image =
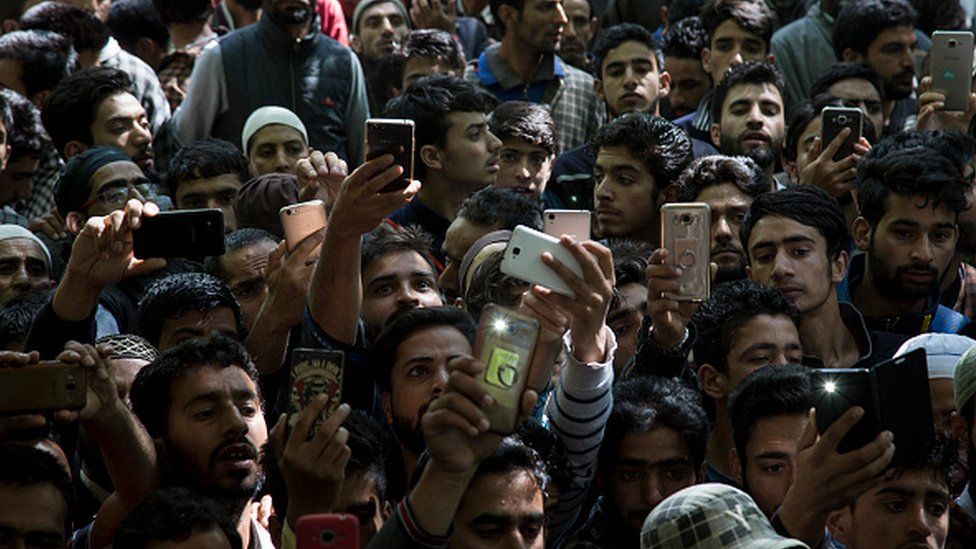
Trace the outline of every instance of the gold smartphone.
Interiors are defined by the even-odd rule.
[[[288,251],[292,251],[306,238],[326,226],[326,215],[323,200],[314,199],[310,201],[287,205],[280,209],[279,215],[284,233]]]
[[[474,354],[484,365],[485,369],[478,381],[496,401],[487,412],[491,425],[490,430],[501,435],[511,434],[516,428],[523,393],[527,383],[539,333],[539,324],[536,320],[506,308],[491,304],[484,309],[478,328]]]
[[[709,298],[711,276],[710,265],[711,226],[710,209],[706,203],[672,203],[661,206],[662,246],[669,251],[669,263],[678,268],[681,274],[679,280],[680,288],[678,293],[665,292],[665,298],[681,301],[701,302]]]

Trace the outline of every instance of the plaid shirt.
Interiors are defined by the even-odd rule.
[[[154,135],[158,132],[163,123],[171,117],[170,107],[156,74],[147,64],[137,57],[123,50],[114,38],[110,38],[108,42],[101,52],[98,61],[99,65],[116,68],[128,74],[132,82],[135,94],[145,109]]]
[[[962,314],[972,320],[976,317],[976,285],[976,268],[966,263],[961,263],[959,268],[958,275],[960,286],[958,296],[956,301],[952,307],[953,310]]]
[[[556,127],[557,155],[584,145],[592,140],[605,117],[604,104],[597,99],[593,86],[593,77],[585,72],[574,67],[553,56],[553,64],[539,70],[549,70],[539,102],[549,107]],[[503,82],[507,80],[505,74],[493,74],[487,66],[493,64],[507,70],[496,57],[499,46],[493,46],[486,49],[478,59],[471,62],[465,71],[465,79],[495,100],[496,104],[503,101],[502,93],[511,91],[514,86],[504,86]],[[529,85],[520,84],[524,91],[523,100],[528,100],[531,88],[541,80],[537,77],[535,82]]]
[[[46,142],[44,146],[43,154],[33,179],[32,197],[15,205],[16,211],[30,220],[40,217],[55,209],[54,190],[61,173],[64,164],[52,143]]]
[[[180,50],[173,51],[161,60],[157,73],[158,79],[163,88],[171,110],[175,111],[185,97],[193,67],[200,52],[211,42],[217,39],[217,35],[213,34],[197,41]]]

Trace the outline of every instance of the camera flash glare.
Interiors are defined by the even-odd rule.
[[[833,381],[827,381],[824,385],[824,390],[828,393],[834,393],[836,389],[836,383]]]
[[[508,326],[507,322],[504,318],[499,318],[494,320],[492,325],[494,330],[498,332],[502,332],[507,330]]]

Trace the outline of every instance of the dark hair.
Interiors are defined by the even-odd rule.
[[[645,287],[647,283],[646,270],[650,256],[656,247],[647,242],[624,239],[614,239],[610,245],[614,264],[615,286],[618,288],[626,284],[635,283]]]
[[[667,21],[669,27],[672,27],[676,24],[687,19],[698,16],[707,0],[671,0],[668,4]]]
[[[777,289],[749,280],[738,280],[719,285],[709,298],[693,313],[692,320],[697,331],[697,337],[693,349],[694,359],[697,367],[708,364],[723,373],[728,373],[728,355],[743,325],[759,315],[786,316],[799,328],[799,312]]]
[[[24,13],[20,20],[20,28],[27,30],[43,30],[55,32],[71,39],[74,49],[79,52],[88,51],[99,51],[108,43],[110,36],[109,28],[91,12],[76,6],[54,1],[46,1],[35,6]]]
[[[499,14],[500,7],[506,5],[513,7],[521,16],[525,4],[525,0],[489,0],[489,6],[491,15],[496,27],[498,28],[500,36],[504,36],[506,31],[505,26]]]
[[[465,58],[463,50],[458,42],[447,32],[437,29],[420,29],[410,31],[405,37],[397,55],[404,63],[411,58],[422,57],[436,59],[444,62],[457,71],[463,71],[465,66]],[[403,75],[401,70],[401,81]]]
[[[165,51],[170,41],[168,29],[153,4],[153,0],[115,0],[110,7],[107,24],[112,34],[118,41],[122,47],[128,50],[134,50],[140,38],[148,38]]]
[[[615,455],[624,437],[629,434],[646,433],[662,427],[675,431],[689,447],[692,455],[692,465],[697,474],[704,460],[709,431],[709,426],[700,396],[694,390],[671,379],[650,376],[639,377],[618,383],[613,387],[613,408],[607,421],[603,442],[600,447],[598,462],[600,470],[607,471],[613,466]]]
[[[513,435],[504,438],[496,450],[479,464],[471,483],[477,482],[478,478],[485,475],[502,475],[521,470],[530,475],[544,496],[547,492],[550,480],[546,468],[546,464],[537,451],[528,445],[518,435]]]
[[[683,19],[672,25],[664,36],[663,53],[664,57],[674,57],[678,58],[700,60],[702,50],[708,46],[706,33],[698,16]]]
[[[239,305],[230,289],[219,278],[203,273],[190,272],[170,275],[155,282],[147,291],[144,297],[140,300],[138,309],[139,329],[140,334],[155,347],[159,347],[163,326],[166,321],[190,311],[207,312],[223,307],[230,308],[234,315],[238,336],[242,338],[244,333]]]
[[[922,146],[895,150],[880,158],[864,158],[858,167],[856,183],[859,213],[873,226],[877,227],[886,212],[887,200],[891,194],[906,196],[923,195],[927,198],[923,207],[935,207],[943,205],[957,215],[966,208],[966,193],[970,185],[961,175],[958,168],[950,159],[936,151]]]
[[[41,122],[40,111],[27,99],[13,91],[6,89],[0,89],[0,117],[4,122],[7,129],[8,142],[10,146],[9,163],[27,157],[40,160],[46,146],[50,143],[50,139]]]
[[[699,158],[693,161],[677,180],[676,199],[681,202],[694,202],[701,193],[709,187],[727,184],[732,184],[745,194],[753,198],[770,191],[770,186],[761,168],[750,157],[713,155]]]
[[[414,120],[416,141],[414,165],[417,179],[423,180],[426,175],[426,167],[419,157],[419,150],[426,145],[444,146],[449,127],[448,115],[453,112],[487,112],[487,105],[484,96],[471,84],[461,79],[445,75],[432,75],[419,80],[387,103],[383,116]]]
[[[207,257],[204,262],[204,271],[207,273],[223,280],[225,276],[221,262],[221,258],[240,249],[262,242],[267,241],[277,244],[281,239],[275,235],[262,229],[248,227],[236,230],[226,235],[224,239],[225,243],[225,251],[224,255]]]
[[[39,93],[53,89],[61,79],[72,73],[75,69],[78,57],[69,38],[53,32],[36,30],[30,31],[22,30],[0,35],[0,59],[11,59],[17,61],[22,71],[21,80],[30,98]]]
[[[439,326],[447,326],[457,328],[473,345],[475,336],[476,326],[471,316],[465,310],[451,306],[439,306],[441,307],[415,308],[399,311],[389,317],[377,338],[370,353],[375,378],[381,388],[388,391],[390,387],[390,377],[399,345],[413,334],[427,328]]]
[[[132,93],[132,84],[128,75],[119,69],[108,67],[92,67],[78,72],[63,79],[51,92],[44,104],[41,115],[44,126],[48,131],[59,154],[64,154],[65,146],[71,141],[78,141],[89,146],[94,145],[91,128],[96,118],[99,107],[108,98],[125,93]]]
[[[928,451],[920,454],[911,461],[906,462],[900,454],[896,454],[896,458],[885,473],[885,478],[896,478],[908,471],[923,471],[930,472],[935,480],[948,488],[953,485],[965,469],[965,465],[959,459],[959,441],[947,433],[937,430]],[[889,475],[890,470],[894,472],[893,477]]]
[[[18,294],[0,306],[0,349],[8,349],[12,343],[25,341],[31,328],[36,315],[50,299],[53,289],[38,289]]]
[[[725,21],[731,19],[746,32],[761,37],[768,51],[771,38],[775,28],[776,20],[774,15],[765,2],[752,0],[711,0],[701,9],[700,16],[707,38],[707,44],[710,48],[715,30]]]
[[[493,227],[497,230],[512,230],[518,225],[524,225],[541,231],[543,226],[543,209],[541,203],[537,200],[524,195],[512,189],[488,186],[472,194],[461,204],[457,216],[477,225]]]
[[[52,485],[64,499],[67,507],[64,542],[68,541],[71,533],[70,527],[71,513],[75,503],[71,481],[61,464],[49,453],[25,444],[2,442],[0,446],[0,486],[4,485],[24,488],[42,485]]]
[[[764,194],[755,199],[740,227],[740,238],[749,258],[749,241],[753,228],[759,220],[767,216],[784,217],[806,226],[815,227],[825,240],[827,257],[834,260],[845,248],[849,232],[845,217],[837,202],[822,190],[813,185],[795,185],[782,190]]]
[[[519,101],[510,101],[499,104],[488,118],[489,130],[502,141],[511,140],[518,140],[523,141],[533,146],[541,147],[550,155],[556,155],[555,124],[549,110],[539,104]]]
[[[482,263],[478,265],[470,276],[470,282],[466,284],[464,280],[460,281],[462,289],[464,293],[463,300],[464,307],[475,320],[479,320],[484,309],[489,304],[495,304],[500,306],[513,308],[518,306],[521,295],[527,288],[528,284],[519,278],[508,275],[500,271],[504,253],[500,250],[489,255]]]
[[[103,161],[100,165],[106,165],[113,162],[132,162],[127,156],[124,161],[125,153],[115,147],[103,146],[93,146],[70,159],[63,169],[54,189],[54,201],[58,212],[64,217],[71,212],[82,212],[87,201],[92,191],[91,177],[95,174],[86,172],[86,165],[93,156],[112,155],[111,159]],[[87,174],[87,179],[81,178]]]
[[[418,226],[412,226],[393,228],[386,224],[382,224],[367,235],[363,240],[361,251],[361,266],[363,270],[374,261],[382,257],[396,253],[412,251],[423,257],[430,267],[436,278],[437,272],[430,251],[433,241],[432,237]]]
[[[239,343],[221,334],[214,334],[209,336],[186,340],[160,354],[158,358],[140,370],[134,379],[130,393],[132,410],[151,436],[157,438],[165,436],[167,428],[167,420],[171,403],[171,387],[173,381],[180,378],[196,368],[205,367],[221,368],[236,367],[241,368],[257,386],[258,372],[243,346]]]
[[[746,447],[758,422],[763,419],[781,416],[805,416],[814,404],[813,394],[809,369],[800,365],[791,364],[787,365],[767,365],[748,374],[731,392],[728,399],[728,407],[734,444],[743,465],[743,476],[746,470],[747,454]]]
[[[867,81],[878,91],[880,98],[884,101],[884,91],[882,82],[879,75],[872,66],[864,62],[836,62],[822,71],[810,89],[809,97],[813,98],[821,94],[829,93],[829,88],[839,82],[850,79],[862,79]]]
[[[616,118],[600,128],[591,146],[596,153],[602,148],[617,146],[623,146],[637,158],[641,159],[655,179],[654,200],[662,189],[673,183],[693,158],[690,140],[684,130],[672,123],[659,117],[646,113],[632,112]]]
[[[711,107],[712,118],[714,123],[721,123],[723,106],[728,94],[735,86],[748,84],[761,85],[768,84],[776,87],[782,99],[785,86],[783,77],[773,64],[762,62],[756,62],[752,61],[731,67],[722,80],[716,87],[712,98]]]
[[[967,166],[976,152],[976,139],[969,135],[953,130],[937,130],[933,131],[907,130],[886,138],[872,148],[865,157],[871,159],[878,159],[886,156],[895,151],[918,147],[922,147],[938,153],[950,161],[957,169],[960,176],[964,173]]]
[[[213,3],[209,0],[151,0],[162,21],[167,24],[201,22],[206,21],[209,16],[213,13]]]
[[[552,484],[556,486],[560,494],[566,494],[567,490],[571,489],[571,484],[575,476],[569,468],[569,462],[566,448],[561,438],[551,429],[545,427],[538,422],[529,420],[521,423],[516,430],[517,437],[527,446],[535,451],[544,463],[546,472]]]
[[[236,530],[236,526],[215,502],[203,495],[182,487],[171,487],[157,490],[137,505],[119,524],[113,542],[113,547],[120,549],[143,549],[152,542],[167,541],[184,541],[197,532],[220,531],[227,537],[233,549],[241,549],[242,542]]]
[[[929,37],[935,30],[965,30],[966,20],[966,13],[960,2],[947,2],[943,0],[912,0],[913,7],[917,10],[918,14],[915,26]]]
[[[388,448],[391,443],[389,436],[375,419],[358,410],[353,410],[342,425],[350,432],[347,443],[352,453],[346,467],[346,476],[361,475],[373,481],[381,504],[387,501],[387,485],[388,473],[386,469]]]
[[[634,41],[644,45],[652,51],[656,66],[656,72],[664,71],[664,55],[660,44],[647,29],[639,25],[631,23],[620,23],[605,30],[594,47],[592,52],[595,58],[594,66],[599,79],[603,79],[603,63],[611,51],[619,47],[625,42]]]
[[[179,150],[170,160],[169,169],[166,180],[168,184],[170,195],[175,199],[180,184],[189,181],[212,178],[227,174],[237,175],[241,185],[249,180],[247,160],[237,147],[227,141],[214,138],[202,138]]]
[[[914,26],[918,14],[907,0],[861,0],[847,3],[835,18],[832,39],[836,59],[843,59],[843,53],[847,48],[864,55],[868,48],[881,32],[892,27],[905,26]]]

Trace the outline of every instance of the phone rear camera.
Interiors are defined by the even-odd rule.
[[[73,380],[69,380],[71,381],[66,382],[65,386],[67,390],[72,391],[74,391],[77,387],[77,383]]]
[[[286,215],[291,216],[293,212],[291,209],[287,209],[286,211],[285,209]]]
[[[521,250],[519,247],[515,247],[514,249],[513,247],[512,254],[513,256],[517,256],[520,254]]]
[[[334,532],[330,530],[325,530],[320,533],[320,539],[321,543],[328,545],[335,543],[336,536]]]
[[[548,219],[551,220],[555,220],[555,214],[549,214]]]
[[[837,117],[837,122],[842,125],[844,125],[848,123],[848,119],[846,115],[841,115]]]
[[[692,219],[690,214],[683,214],[680,219],[681,224],[687,225],[691,224]]]
[[[948,46],[949,48],[953,48],[956,47],[957,43],[958,42],[954,39],[952,39],[948,41]]]

